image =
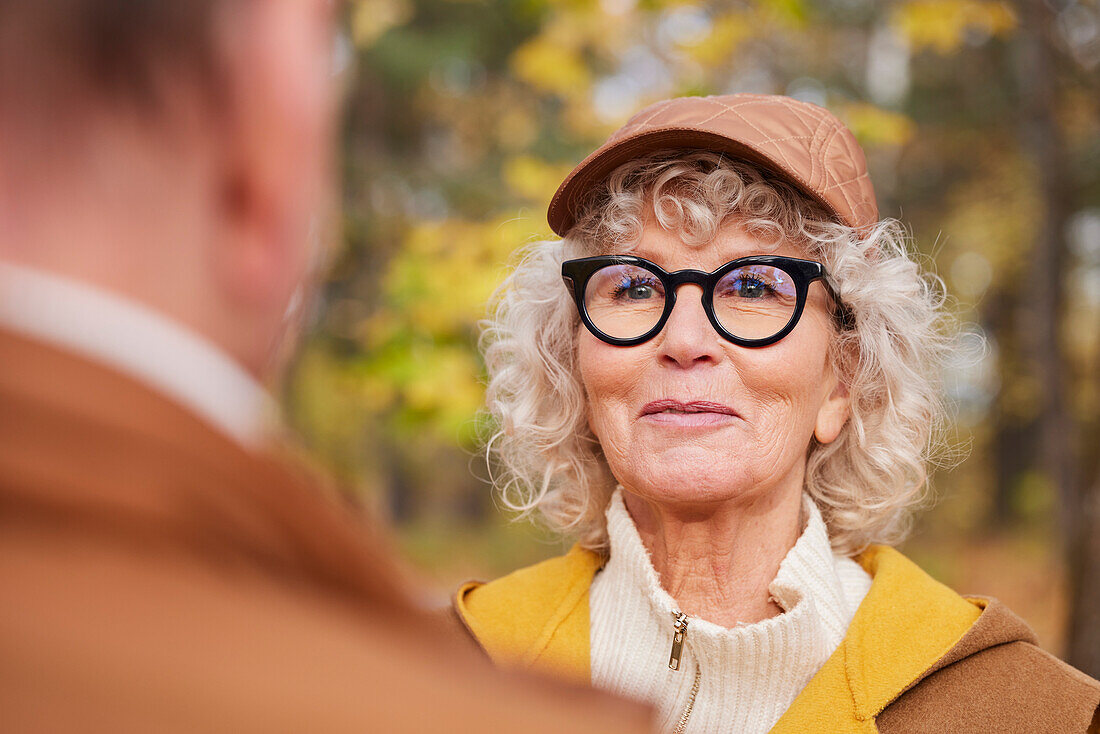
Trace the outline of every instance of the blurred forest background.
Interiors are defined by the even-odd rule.
[[[674,0],[360,0],[351,3],[338,61],[346,68],[348,103],[343,154],[344,240],[307,346],[286,389],[286,410],[311,449],[395,525],[406,556],[441,597],[464,578],[493,576],[562,551],[563,543],[526,523],[511,523],[493,504],[481,451],[483,374],[476,347],[479,321],[516,248],[550,234],[544,215],[550,196],[565,174],[637,108],[672,95],[748,92],[781,93],[829,107],[855,131],[866,150],[882,213],[906,221],[926,265],[944,279],[963,334],[944,380],[956,413],[951,437],[958,460],[933,478],[935,507],[922,515],[905,549],[934,576],[962,592],[997,596],[1030,621],[1046,647],[1100,677],[1100,9],[1096,0],[912,0],[773,0],[697,3]]]

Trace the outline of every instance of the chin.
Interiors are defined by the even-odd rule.
[[[648,464],[641,472],[639,467],[623,474],[623,486],[634,493],[651,501],[678,504],[707,504],[742,499],[754,494],[759,485],[747,472],[731,469],[733,462],[727,460],[720,466],[706,469],[697,461],[660,462]]]

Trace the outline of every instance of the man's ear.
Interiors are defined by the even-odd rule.
[[[281,315],[306,270],[310,257],[308,242],[312,218],[328,206],[336,87],[331,75],[331,49],[325,39],[329,21],[314,10],[315,3],[280,0],[236,5],[221,18],[217,36],[224,63],[225,108],[216,111],[222,164],[215,189],[222,227],[213,256],[225,297],[241,307]]]
[[[270,304],[286,299],[293,288],[292,240],[283,233],[277,208],[256,169],[240,160],[230,162],[220,186],[219,202],[221,231],[213,250],[214,266],[225,299],[246,310],[269,308]]]

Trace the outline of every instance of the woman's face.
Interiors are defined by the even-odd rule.
[[[812,437],[826,443],[835,439],[848,416],[848,397],[827,358],[833,329],[827,294],[819,281],[810,285],[805,311],[793,331],[775,344],[760,348],[739,347],[724,339],[712,328],[701,303],[702,288],[691,284],[680,286],[675,307],[661,333],[639,346],[619,347],[602,342],[580,325],[578,344],[579,371],[588,398],[588,419],[616,479],[630,492],[657,502],[689,505],[742,499],[752,502],[776,491],[801,492],[807,451]],[[806,253],[789,244],[764,243],[733,222],[724,226],[713,241],[704,246],[688,245],[655,224],[648,224],[632,254],[651,260],[669,272],[689,268],[710,272],[733,259],[763,253],[806,258]]]

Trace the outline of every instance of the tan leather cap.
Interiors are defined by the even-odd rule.
[[[777,95],[736,94],[723,96],[672,98],[647,107],[633,117],[569,174],[556,192],[549,206],[548,220],[553,231],[563,238],[575,221],[578,206],[585,194],[605,179],[616,167],[630,160],[663,148],[692,148],[728,153],[777,173],[826,207],[841,222],[862,230],[878,220],[878,208],[862,150],[851,131],[832,114],[820,106]]]

